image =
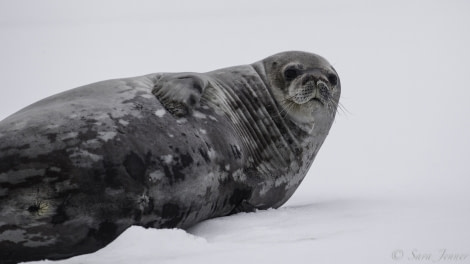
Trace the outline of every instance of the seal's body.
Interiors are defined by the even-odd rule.
[[[105,81],[81,87],[47,98],[24,109],[0,122],[0,260],[6,263],[42,259],[60,259],[95,251],[105,246],[131,225],[157,228],[188,227],[203,220],[237,212],[279,207],[291,196],[306,174],[326,136],[333,121],[340,94],[340,85],[336,72],[324,59],[316,55],[300,52],[288,52],[275,55],[254,64],[223,69],[203,74],[195,73],[162,73],[133,78]]]

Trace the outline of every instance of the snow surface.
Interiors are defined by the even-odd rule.
[[[186,232],[178,229],[157,230],[132,227],[110,245],[94,254],[83,255],[59,262],[48,261],[32,263],[56,263],[71,264],[88,263],[92,264],[111,263],[348,263],[447,263],[439,260],[442,254],[441,250],[446,249],[449,253],[460,254],[465,260],[449,263],[469,263],[470,233],[468,227],[468,221],[470,217],[470,205],[462,201],[446,202],[413,197],[392,198],[343,195],[338,193],[334,195],[314,195],[297,198],[290,204],[280,209],[238,214],[233,216],[218,218],[203,222]],[[432,260],[428,262],[418,259],[420,255],[431,254]],[[401,258],[394,261],[393,254]]]
[[[356,263],[470,263],[470,169],[468,165],[470,154],[470,91],[468,82],[470,54],[470,2],[457,0],[441,1],[398,0],[394,1],[308,1],[246,0],[230,1],[200,0],[157,1],[91,0],[70,1],[52,0],[0,1],[0,120],[41,98],[72,88],[101,80],[141,75],[156,72],[205,72],[223,67],[250,63],[284,50],[303,50],[320,54],[332,63],[340,75],[342,87],[341,103],[347,109],[340,112],[311,170],[293,198],[281,209],[238,215],[205,221],[187,232],[180,230],[146,230],[135,227],[128,230],[114,242],[97,253],[74,258],[56,263]],[[458,259],[438,259],[443,252]]]

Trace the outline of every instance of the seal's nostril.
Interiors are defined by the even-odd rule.
[[[317,84],[318,93],[323,97],[321,98],[328,98],[329,96],[329,87],[326,83],[322,81],[318,81]]]
[[[316,84],[317,88],[321,90],[326,90],[328,89],[328,85],[324,82],[322,81],[318,81]]]

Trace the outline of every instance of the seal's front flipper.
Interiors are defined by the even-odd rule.
[[[245,200],[243,200],[240,204],[231,211],[229,215],[231,215],[244,212],[249,213],[254,212],[258,209],[247,201]]]
[[[153,89],[152,92],[159,100],[166,109],[167,111],[176,116],[180,117],[188,115],[193,109],[198,107],[202,95],[208,83],[206,77],[196,73],[176,73],[174,74],[166,74],[158,80]]]

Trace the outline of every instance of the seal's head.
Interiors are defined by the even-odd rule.
[[[253,65],[262,74],[265,79],[281,109],[281,114],[289,116],[294,122],[305,125],[312,124],[319,119],[323,119],[327,116],[332,119],[335,115],[339,100],[341,88],[339,78],[334,68],[323,58],[317,55],[309,53],[297,51],[290,51],[277,54],[269,57]]]

